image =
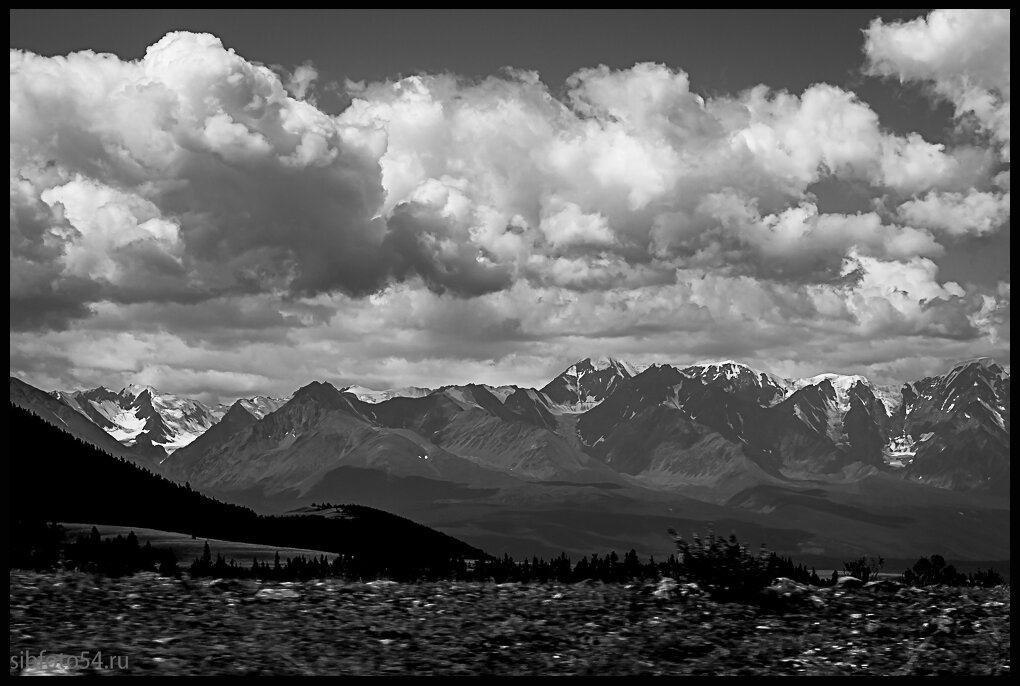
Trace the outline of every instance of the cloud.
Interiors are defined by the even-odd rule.
[[[266,303],[249,299],[230,320],[228,300],[188,307],[170,304],[144,318],[142,306],[103,305],[85,329],[11,334],[11,364],[47,388],[123,384],[144,379],[170,392],[193,393],[199,386],[224,401],[256,392],[286,395],[313,378],[340,385],[358,383],[378,387],[476,382],[541,386],[579,356],[595,349],[640,362],[691,362],[707,358],[733,357],[784,375],[811,375],[824,371],[868,373],[881,382],[898,383],[913,376],[898,376],[898,369],[941,373],[949,360],[985,354],[1009,360],[1008,284],[985,293],[938,281],[935,264],[922,259],[906,264],[859,256],[845,266],[849,278],[834,284],[785,284],[738,276],[681,270],[672,283],[599,291],[582,291],[518,282],[509,288],[468,299],[427,289],[411,280],[365,298],[325,293],[307,301],[304,306],[333,314],[327,319],[309,318],[299,323],[267,315]],[[921,356],[924,365],[897,362]]]
[[[576,203],[566,202],[553,198],[544,211],[539,228],[552,247],[559,248],[575,245],[606,246],[614,244],[616,239],[605,217],[598,213],[592,214],[584,213]]]
[[[625,70],[585,69],[570,77],[564,101],[557,100],[533,72],[513,72],[468,83],[449,75],[423,75],[361,87],[348,110],[331,117],[304,98],[318,73],[308,64],[297,68],[285,84],[276,73],[225,48],[215,36],[177,32],[160,39],[136,62],[86,51],[53,58],[11,51],[12,199],[35,203],[32,227],[16,220],[11,231],[43,233],[62,268],[40,290],[60,292],[62,278],[85,278],[109,301],[195,301],[235,293],[279,292],[294,295],[336,291],[362,296],[419,274],[428,286],[468,297],[506,287],[518,278],[564,282],[563,265],[596,275],[610,264],[668,274],[683,263],[683,231],[695,232],[703,250],[728,258],[756,240],[737,226],[698,214],[701,197],[721,192],[752,200],[763,216],[781,217],[805,207],[807,186],[829,176],[907,192],[951,186],[974,170],[942,145],[883,132],[875,112],[847,91],[820,83],[797,95],[760,88],[707,100],[691,92],[687,73],[649,62]],[[829,229],[800,232],[799,242],[773,243],[767,259],[785,266],[763,270],[773,278],[829,278],[804,261],[804,250],[835,266],[852,246],[896,256],[913,244],[921,255],[935,252],[920,235],[900,226],[887,229],[897,237],[878,240],[857,219],[819,216],[818,227],[844,222],[851,240],[833,240]],[[579,277],[574,287],[606,288],[606,279]],[[651,254],[668,264],[651,265]]]
[[[920,198],[912,199],[900,205],[898,209],[899,215],[903,221],[912,225],[930,228],[953,236],[984,235],[999,231],[1010,219],[1010,195],[1008,191],[1000,193],[971,190],[967,193],[941,193],[933,191]]]
[[[844,276],[842,267],[849,254],[864,254],[876,257],[908,260],[916,256],[930,257],[942,254],[943,249],[929,232],[905,226],[885,224],[876,212],[854,214],[820,213],[814,203],[807,201],[779,212],[761,216],[755,200],[728,192],[708,194],[696,209],[702,225],[723,227],[721,232],[694,232],[701,267],[720,269],[730,268],[753,275],[782,280],[823,282],[837,280]],[[724,242],[726,250],[712,250]]]
[[[940,278],[936,261],[965,238],[995,231],[1009,220],[1009,176],[996,153],[1009,145],[989,113],[1008,116],[1008,58],[1004,89],[985,57],[947,55],[953,42],[940,40],[909,65],[895,49],[906,26],[875,23],[868,32],[872,71],[929,82],[992,133],[995,152],[982,142],[933,141],[889,131],[869,104],[844,87],[817,83],[796,94],[762,85],[740,93],[698,95],[684,70],[654,63],[581,69],[557,95],[535,73],[515,70],[477,80],[436,73],[348,86],[352,104],[336,116],[321,110],[314,99],[318,70],[310,64],[276,71],[235,53],[210,34],[170,33],[134,62],[86,51],[55,58],[11,50],[11,365],[58,384],[99,383],[109,374],[174,384],[173,369],[187,370],[188,389],[204,383],[224,397],[263,382],[270,393],[289,393],[295,380],[325,378],[341,382],[444,383],[442,369],[478,373],[480,381],[536,383],[579,349],[601,348],[624,357],[681,361],[717,353],[808,372],[846,361],[888,374],[903,367],[895,347],[920,346],[931,360],[968,342],[974,351],[1008,357],[1009,290],[959,286]],[[822,185],[862,199],[860,212],[833,211],[813,192]],[[994,107],[982,109],[956,97],[964,81],[992,94]],[[941,27],[937,12],[910,31]],[[970,22],[948,25],[970,36]]]
[[[125,271],[132,267],[145,267],[149,276],[156,276],[161,272],[180,273],[183,249],[178,224],[162,218],[158,207],[138,196],[124,193],[78,175],[64,185],[48,188],[40,194],[40,198],[66,226],[64,261],[64,273],[86,279],[114,284],[122,284],[133,277]]]
[[[953,104],[959,118],[972,121],[1001,145],[1002,159],[1009,161],[1010,127],[1010,9],[938,9],[925,17],[906,22],[885,23],[880,19],[874,20],[866,31],[865,51],[871,73],[930,84],[936,93]]]
[[[27,211],[12,216],[12,246],[32,248],[11,257],[19,281],[43,260],[55,268],[47,282],[33,281],[41,292],[63,292],[65,279],[85,279],[94,286],[80,293],[123,302],[204,299],[222,294],[282,290],[305,292],[333,289],[362,293],[375,291],[389,276],[379,249],[385,236],[385,225],[373,219],[382,190],[378,178],[378,136],[370,132],[354,135],[309,103],[289,97],[275,73],[226,50],[214,36],[173,32],[148,49],[144,59],[132,63],[86,51],[52,58],[11,50],[11,150],[12,204]]]
[[[289,76],[286,85],[287,91],[295,98],[299,100],[308,100],[314,104],[311,91],[312,85],[319,79],[319,71],[310,63],[306,63],[298,66]]]

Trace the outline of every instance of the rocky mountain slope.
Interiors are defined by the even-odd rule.
[[[989,360],[968,361],[941,375],[904,384],[897,395],[861,376],[826,374],[790,381],[733,361],[682,366],[659,364],[642,369],[608,357],[576,361],[541,389],[466,384],[432,390],[412,387],[382,391],[312,382],[287,400],[255,396],[216,408],[141,386],[52,394],[107,434],[87,429],[93,443],[112,450],[107,435],[135,454],[166,464],[174,475],[216,489],[269,488],[307,490],[331,470],[341,466],[380,470],[392,476],[416,476],[487,487],[515,480],[632,483],[654,488],[696,487],[720,490],[720,497],[759,484],[781,484],[806,480],[841,483],[881,472],[946,489],[1007,493],[1009,472],[1009,371]],[[12,397],[27,395],[12,379]]]

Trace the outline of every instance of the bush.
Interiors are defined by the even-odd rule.
[[[710,526],[707,536],[702,539],[696,532],[690,541],[685,540],[674,531],[670,530],[676,544],[680,561],[680,572],[687,580],[695,582],[714,599],[725,601],[749,601],[757,598],[759,594],[773,579],[769,566],[769,554],[763,545],[759,554],[751,554],[746,547],[738,542],[735,534],[731,534],[728,539],[716,536]]]
[[[844,567],[845,571],[851,576],[859,579],[863,582],[867,582],[871,580],[877,579],[878,575],[884,564],[884,559],[881,557],[862,557],[856,560],[845,562]]]
[[[969,586],[986,587],[992,587],[1006,584],[1006,580],[997,570],[993,569],[983,570],[979,569],[968,576]]]
[[[967,580],[965,576],[957,571],[953,565],[947,565],[945,559],[940,555],[935,554],[927,558],[921,558],[909,569],[903,575],[904,582],[911,585],[922,586],[929,586],[940,585],[957,586],[966,585]]]
[[[908,570],[903,574],[903,581],[908,584],[918,586],[932,586],[936,585],[953,586],[968,586],[991,587],[1007,583],[1002,575],[994,569],[984,570],[979,570],[969,575],[965,575],[957,571],[955,567],[946,563],[945,559],[939,555],[933,555],[928,558],[921,558]]]

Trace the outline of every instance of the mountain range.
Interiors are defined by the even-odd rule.
[[[892,390],[860,376],[825,374],[803,379],[784,379],[733,361],[683,366],[660,364],[640,368],[611,358],[587,358],[574,363],[540,389],[469,384],[432,389],[409,387],[379,391],[312,381],[285,400],[258,396],[215,407],[141,386],[45,394],[12,377],[10,400],[102,449],[157,468],[162,475],[223,498],[265,510],[299,507],[313,499],[341,500],[348,496],[416,518],[488,549],[526,537],[551,552],[571,527],[549,523],[563,513],[616,514],[624,519],[684,510],[696,519],[748,518],[755,525],[799,526],[797,550],[853,550],[853,538],[867,535],[881,542],[887,555],[921,542],[897,543],[887,530],[906,507],[926,507],[929,527],[951,512],[1009,513],[1009,371],[988,359],[965,362],[938,376],[916,380]],[[972,555],[1009,557],[999,534],[970,539]],[[594,518],[576,541],[612,540],[613,523]],[[975,523],[955,525],[963,548]],[[823,523],[838,528],[834,536],[817,536]],[[888,510],[884,526],[871,514]],[[798,513],[783,520],[773,514],[783,510]]]

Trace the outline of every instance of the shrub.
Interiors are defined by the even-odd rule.
[[[981,587],[992,587],[1002,585],[1006,583],[1005,579],[997,570],[993,569],[984,570],[978,569],[977,571],[969,575],[969,585]]]
[[[944,585],[953,586],[966,585],[967,579],[963,574],[958,573],[953,565],[947,565],[945,559],[940,555],[935,554],[927,558],[921,558],[909,569],[903,575],[904,582],[911,585],[922,586]]]
[[[977,571],[968,575],[958,572],[954,566],[947,564],[944,558],[939,555],[933,555],[928,558],[921,558],[909,569],[903,575],[903,581],[908,584],[919,586],[935,586],[933,585],[991,587],[1007,583],[1000,573],[993,569]]]
[[[884,564],[884,559],[881,557],[862,557],[856,560],[850,561],[844,563],[844,569],[850,576],[855,577],[864,582],[876,579]]]
[[[690,581],[695,582],[714,599],[725,601],[748,601],[757,598],[760,591],[771,582],[772,576],[769,567],[769,554],[763,545],[759,554],[751,554],[745,545],[739,543],[734,533],[727,539],[716,536],[710,525],[707,537],[701,538],[696,532],[688,542],[674,531],[670,530],[676,544],[680,563],[680,573]]]

